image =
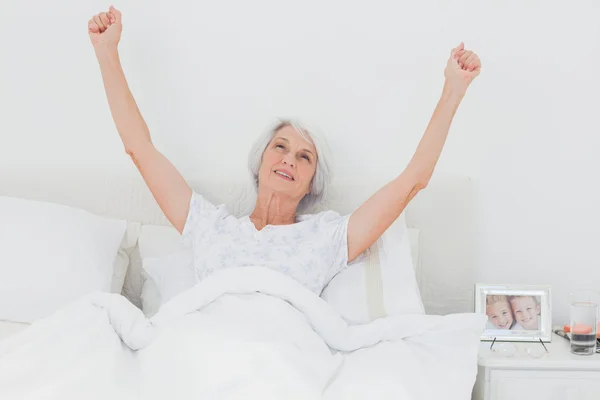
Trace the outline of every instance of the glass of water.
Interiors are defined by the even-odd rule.
[[[595,354],[598,319],[598,293],[591,291],[582,291],[571,294],[570,315],[570,328],[571,334],[570,349],[571,353],[579,355],[591,355]]]

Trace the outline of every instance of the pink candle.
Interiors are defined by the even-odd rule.
[[[593,329],[593,327],[589,325],[583,324],[576,324],[571,327],[572,334],[588,334],[592,333]]]
[[[568,333],[572,330],[571,329],[570,325],[566,324],[563,328],[564,332]],[[598,322],[597,331],[597,338],[600,339],[600,322]],[[581,332],[577,332],[575,333],[579,333]]]

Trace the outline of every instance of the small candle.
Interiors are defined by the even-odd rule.
[[[571,329],[570,325],[566,324],[565,326],[564,324],[563,330],[565,333],[569,333],[571,330]],[[600,339],[600,322],[598,322],[597,329],[597,338]]]
[[[583,324],[575,324],[576,325],[573,325],[571,331],[572,329],[573,334],[588,334],[592,333],[593,329],[593,327],[589,325]]]

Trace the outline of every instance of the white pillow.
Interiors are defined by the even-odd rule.
[[[119,247],[113,267],[113,274],[111,286],[111,292],[119,294],[123,293],[125,279],[128,271],[128,268],[133,259],[132,255],[135,250],[140,231],[141,225],[138,223],[132,222],[128,222],[125,234]]]
[[[195,283],[195,274],[190,278],[185,269],[192,264],[191,251],[182,244],[179,233],[175,228],[167,226],[143,225],[141,229],[138,243],[142,269],[138,273],[140,281],[140,302],[141,308],[145,315],[149,317],[155,314],[163,303],[172,297],[173,290],[190,287]],[[165,290],[165,294],[160,293]]]
[[[147,277],[143,288],[142,295],[143,312],[149,317],[155,314],[161,306],[168,302],[172,297],[193,287],[198,281],[193,266],[193,259],[191,251],[183,251],[163,256],[146,258],[143,262],[143,267]]]
[[[151,257],[159,257],[183,251],[188,249],[181,241],[179,232],[175,228],[170,226],[150,225],[142,225],[139,236],[138,243],[142,260]]]
[[[126,221],[100,217],[84,210],[57,204],[0,196],[0,281],[0,320],[5,320],[30,323],[40,318],[48,316],[61,307],[92,291],[110,291],[115,259],[126,229]]]
[[[363,324],[378,318],[390,315],[413,314],[424,314],[425,310],[422,302],[415,274],[409,238],[403,214],[401,215],[363,255],[355,260],[343,271],[335,276],[323,291],[321,297],[333,306],[347,322],[354,324]]]
[[[152,278],[144,271],[144,276],[142,289],[141,293],[140,298],[141,309],[145,316],[149,318],[156,314],[162,305],[163,304],[161,298],[159,290],[157,286],[154,282]]]

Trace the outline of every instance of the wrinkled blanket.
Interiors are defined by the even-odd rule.
[[[221,270],[168,302],[149,320],[121,294],[93,293],[37,322],[23,332],[0,342],[0,399],[221,399],[431,399],[438,398],[462,400],[469,398],[476,377],[479,336],[485,326],[485,316],[474,314],[455,314],[446,316],[408,315],[381,318],[365,325],[348,325],[330,305],[294,280],[276,271],[257,266]]]

